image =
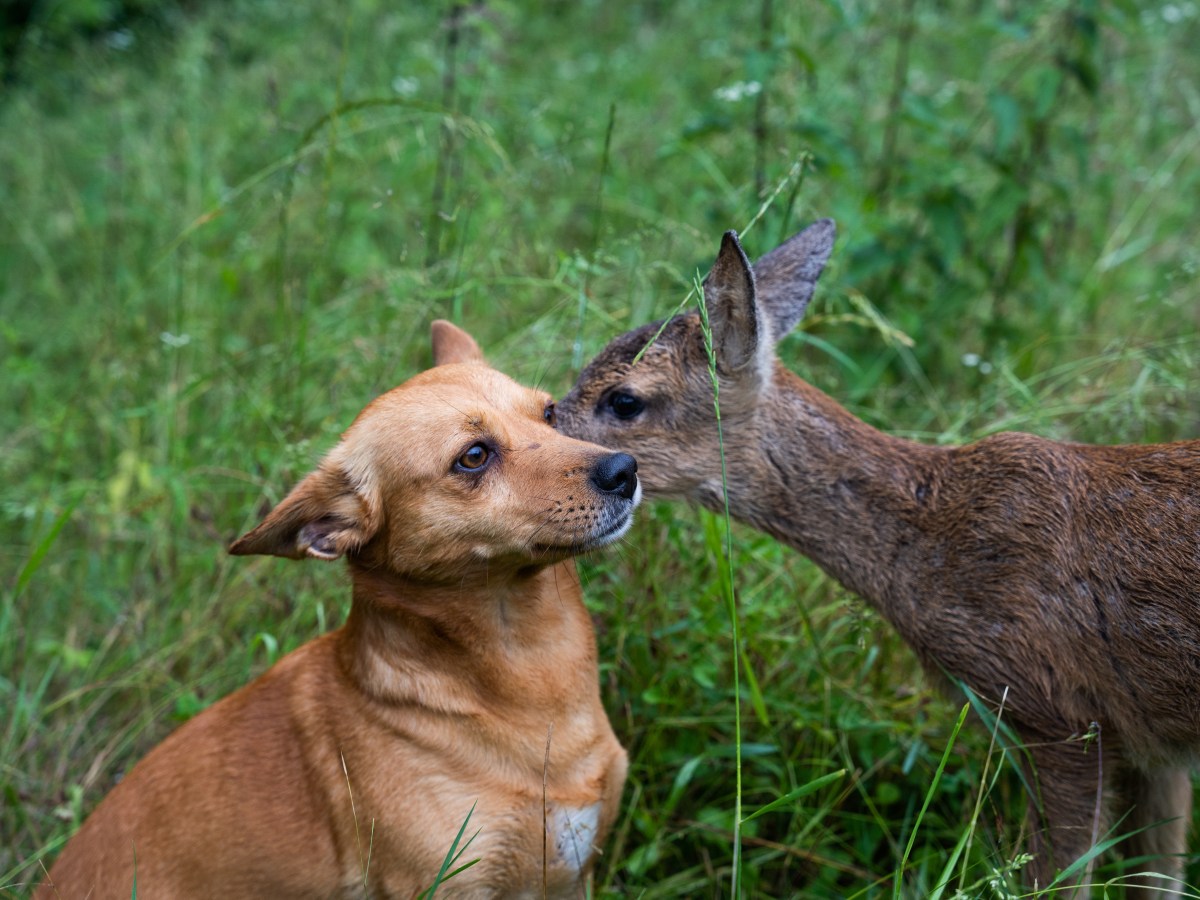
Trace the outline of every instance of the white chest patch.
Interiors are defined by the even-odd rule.
[[[549,819],[548,826],[556,849],[559,862],[573,872],[579,873],[594,853],[594,842],[597,835],[601,806],[599,802],[583,808],[560,807],[555,809]]]

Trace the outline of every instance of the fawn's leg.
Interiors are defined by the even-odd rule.
[[[1113,811],[1119,815],[1130,809],[1129,815],[1116,826],[1121,833],[1137,831],[1121,847],[1127,857],[1150,857],[1155,858],[1134,866],[1137,871],[1157,872],[1166,878],[1152,876],[1128,880],[1126,898],[1174,898],[1182,886],[1184,855],[1192,805],[1192,784],[1187,768],[1163,768],[1145,772],[1127,766],[1119,773],[1117,783],[1122,806]]]
[[[1033,768],[1031,782],[1037,793],[1030,799],[1027,822],[1030,833],[1030,851],[1035,857],[1025,876],[1032,886],[1044,890],[1053,880],[1055,875],[1083,855],[1103,831],[1106,820],[1103,789],[1105,767],[1120,761],[1107,759],[1100,742],[1029,741],[1028,746]],[[1089,882],[1092,868],[1090,864],[1070,881],[1070,885],[1084,885]],[[1075,892],[1056,893],[1056,897],[1086,896],[1087,888]]]

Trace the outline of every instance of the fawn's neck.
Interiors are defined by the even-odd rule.
[[[756,408],[753,440],[729,441],[729,495],[731,514],[802,552],[834,578],[891,617],[892,597],[909,581],[919,578],[917,551],[944,466],[945,451],[886,435],[867,425],[824,394],[777,363],[770,386]]]

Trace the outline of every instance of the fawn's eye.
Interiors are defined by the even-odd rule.
[[[554,401],[549,401],[546,406],[543,413],[543,417],[547,424],[553,427],[556,425],[556,409]]]
[[[640,398],[625,392],[615,392],[608,399],[608,405],[614,415],[619,419],[628,420],[637,416],[645,409],[645,404]]]
[[[460,471],[476,472],[482,469],[490,459],[491,454],[487,446],[482,443],[476,443],[466,450],[456,461],[455,468]]]

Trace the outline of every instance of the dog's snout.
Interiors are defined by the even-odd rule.
[[[627,500],[633,499],[637,486],[637,463],[633,457],[625,453],[613,453],[604,457],[597,462],[591,474],[591,481],[600,492],[618,495]]]

